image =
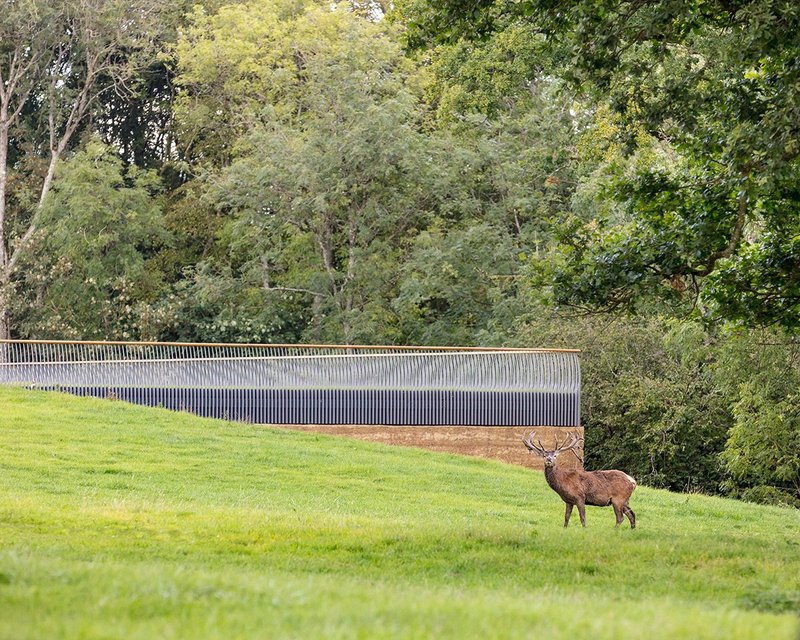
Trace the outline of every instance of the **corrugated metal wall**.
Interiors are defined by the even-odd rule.
[[[163,343],[103,343],[28,341],[7,341],[0,343],[0,382],[60,390],[78,395],[113,397],[134,403],[189,411],[205,416],[272,424],[315,424],[503,426],[578,426],[580,422],[580,365],[577,352],[568,350],[364,347],[316,345],[210,345]]]

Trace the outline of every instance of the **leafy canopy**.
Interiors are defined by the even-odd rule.
[[[609,105],[616,118],[614,136],[624,157],[639,156],[636,162],[620,162],[617,173],[610,172],[605,195],[617,199],[626,215],[624,223],[602,218],[590,227],[569,229],[555,273],[556,302],[598,308],[634,308],[643,296],[687,297],[710,316],[739,319],[749,324],[779,324],[793,329],[800,326],[800,225],[799,206],[800,102],[800,8],[795,3],[766,0],[715,2],[584,0],[578,2],[530,1],[511,3],[440,0],[402,4],[413,46],[483,39],[525,24],[546,38],[561,74],[600,105]]]

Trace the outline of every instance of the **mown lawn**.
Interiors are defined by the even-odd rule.
[[[498,463],[250,425],[228,423],[123,404],[0,387],[0,638],[417,638],[797,638],[800,597],[800,512],[638,487],[631,502],[638,518],[638,529],[615,528],[612,510],[588,508],[588,528],[562,529],[563,505],[537,472]]]

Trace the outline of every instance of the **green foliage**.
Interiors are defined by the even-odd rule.
[[[269,306],[285,306],[301,299],[313,315],[304,336],[317,340],[374,341],[377,334],[389,335],[391,320],[382,301],[391,293],[393,273],[407,238],[422,221],[431,196],[422,190],[427,177],[436,169],[432,155],[440,153],[413,128],[418,114],[416,102],[404,89],[403,61],[399,49],[377,26],[347,12],[312,7],[289,24],[278,25],[253,11],[248,21],[266,20],[261,27],[271,36],[249,52],[252,56],[273,55],[273,65],[291,67],[302,74],[303,93],[269,87],[272,103],[264,105],[260,123],[239,140],[231,167],[208,177],[208,196],[218,209],[232,216],[221,237],[227,247],[232,273],[260,289],[260,295]],[[260,48],[279,36],[291,39],[293,48],[260,52]],[[239,69],[243,83],[253,80]],[[225,79],[233,83],[238,76],[232,72]],[[212,39],[216,42],[223,34],[215,32]],[[201,46],[192,55],[203,53]]]
[[[162,25],[163,3],[152,0],[26,0],[4,3],[0,23],[0,197],[0,338],[10,337],[12,281],[36,231],[55,174],[56,164],[78,146],[78,141],[102,95],[112,92],[122,96],[128,92],[141,65],[151,65]]]
[[[734,407],[736,422],[730,433],[730,437],[724,455],[725,464],[736,481],[756,480],[785,487],[794,494],[794,498],[800,498],[800,405],[797,393],[791,393],[777,400],[771,389],[757,388],[745,383],[740,390],[742,398]]]
[[[613,310],[642,308],[656,298],[686,312],[696,310],[708,319],[730,318],[739,320],[751,326],[778,324],[790,329],[797,327],[800,296],[796,271],[798,225],[794,197],[776,189],[771,195],[745,193],[746,186],[726,185],[718,170],[701,169],[658,146],[655,152],[640,152],[632,162],[620,165],[612,184],[600,192],[623,204],[624,217],[620,220],[620,209],[611,209],[608,215],[563,227],[558,261],[546,263],[548,277],[554,281],[556,304]],[[749,198],[759,198],[751,208]],[[731,216],[738,209],[742,217]]]
[[[527,104],[489,122],[473,133],[470,139],[476,155],[484,165],[482,179],[489,186],[482,197],[485,204],[487,220],[500,225],[514,236],[519,249],[528,254],[544,252],[552,241],[554,223],[569,211],[576,186],[578,169],[575,162],[577,138],[574,129],[574,119],[571,113],[572,101],[568,96],[564,96],[558,83],[543,81],[530,93]]]
[[[698,325],[655,318],[612,322],[596,319],[564,321],[553,318],[529,319],[517,329],[519,344],[580,348],[583,378],[582,422],[586,432],[587,468],[621,468],[646,484],[678,490],[717,492],[723,475],[718,457],[723,448],[731,422],[728,397],[721,391],[712,367],[717,355],[715,342]]]
[[[147,306],[161,293],[160,274],[151,267],[150,260],[170,237],[163,230],[161,213],[156,196],[161,187],[155,173],[124,166],[114,150],[92,139],[81,152],[60,165],[57,179],[41,214],[39,239],[29,255],[23,277],[16,285],[19,309],[19,329],[26,335],[38,337],[121,339],[152,335],[157,332],[160,320]]]
[[[608,104],[620,116],[618,133],[626,154],[659,141],[678,158],[665,168],[658,157],[619,176],[611,195],[627,205],[629,220],[566,243],[564,262],[556,277],[558,302],[603,309],[635,308],[638,300],[668,291],[664,284],[693,289],[712,316],[740,320],[754,326],[778,324],[794,330],[800,322],[800,289],[798,285],[797,219],[800,130],[796,114],[800,101],[800,71],[794,63],[800,52],[800,13],[794,4],[761,0],[739,3],[674,2],[670,0],[648,3],[589,0],[578,2],[465,3],[460,0],[433,3],[410,2],[403,11],[414,44],[493,38],[523,23],[546,34],[553,58],[562,62],[560,74],[588,91],[600,105]]]
[[[479,114],[485,117],[494,118],[521,104],[529,108],[531,92],[535,93],[540,74],[531,72],[542,64],[543,37],[528,25],[516,24],[484,41],[461,40],[453,45],[441,45],[422,55],[419,82],[427,100],[435,109],[436,118],[441,125],[456,122],[472,114]]]
[[[501,296],[447,294],[451,304],[463,306],[480,298],[482,311],[442,318],[430,334],[423,329],[411,298],[418,263],[427,259],[415,249],[419,230],[435,225],[443,237],[470,219],[502,240],[484,247],[489,277],[513,278],[521,248],[533,240],[539,247],[547,240],[547,220],[565,203],[571,184],[569,160],[571,138],[569,108],[548,83],[528,95],[537,112],[517,112],[498,124],[474,122],[463,127],[463,135],[419,131],[426,114],[411,90],[410,65],[385,29],[347,12],[309,6],[281,15],[277,6],[255,8],[243,3],[211,17],[199,12],[193,19],[196,27],[182,39],[176,51],[181,72],[177,81],[188,89],[178,115],[186,125],[210,115],[199,95],[236,105],[243,128],[230,132],[219,148],[229,166],[206,172],[207,200],[228,219],[217,236],[222,253],[194,273],[220,274],[219,291],[248,290],[270,310],[300,303],[311,312],[305,319],[293,313],[298,323],[308,322],[301,335],[310,340],[394,341],[476,336]],[[463,292],[472,280],[471,270],[459,270],[452,285]],[[294,79],[283,84],[274,80],[274,69],[292,69]],[[203,299],[203,293],[188,285],[188,300]],[[227,38],[248,40],[248,45],[227,47]],[[271,46],[286,39],[292,47]],[[246,70],[257,67],[264,73],[254,75]],[[236,30],[245,21],[249,30]],[[258,93],[259,102],[247,98]]]
[[[198,6],[190,16],[190,26],[183,31],[174,49],[178,74],[175,83],[182,89],[176,100],[175,111],[190,158],[221,164],[236,156],[236,145],[254,125],[276,119],[287,124],[301,123],[305,113],[318,114],[321,106],[336,91],[342,91],[341,74],[349,74],[352,81],[367,85],[371,91],[380,91],[385,99],[397,90],[396,73],[406,64],[395,41],[389,37],[386,25],[374,24],[341,6],[337,9],[325,4],[308,1],[285,0],[280,2],[244,2],[227,5],[212,13]],[[328,88],[325,83],[325,73],[338,82]]]
[[[303,4],[296,4],[293,11],[291,3],[242,2],[223,6],[210,14],[199,4],[190,15],[190,25],[183,30],[174,50],[178,74],[175,82],[182,90],[175,103],[175,112],[180,125],[183,138],[188,141],[190,154],[218,162],[230,156],[232,146],[260,111],[260,105],[297,81],[297,69],[286,53],[291,44],[283,40],[290,23]]]
[[[313,301],[319,331],[330,339],[354,340],[355,332],[369,340],[369,328],[360,329],[358,319],[365,305],[392,290],[383,280],[392,277],[392,264],[398,259],[407,235],[413,232],[421,217],[417,188],[431,164],[408,122],[411,113],[407,105],[395,100],[382,104],[343,99],[320,111],[312,126],[297,129],[276,124],[272,129],[256,131],[248,140],[254,152],[237,160],[214,187],[213,197],[234,215],[231,230],[232,250],[238,253],[268,295],[300,294]],[[342,78],[343,86],[353,86],[347,78]]]
[[[735,259],[721,261],[715,273],[710,276],[706,286],[708,297],[715,310],[715,316],[738,318],[746,325],[755,326],[763,322],[782,325],[796,332],[800,324],[800,280],[797,260],[800,255],[800,213],[793,202],[782,202],[786,222],[777,230],[766,231],[754,242],[741,250]]]
[[[767,504],[788,507],[800,508],[800,500],[789,492],[770,485],[755,485],[741,491],[740,498],[745,501],[761,504]]]
[[[720,378],[734,394],[733,414],[735,418],[721,459],[730,475],[727,484],[728,488],[753,500],[760,498],[772,503],[782,495],[781,501],[787,504],[797,504],[800,497],[800,457],[798,453],[800,441],[800,414],[797,391],[800,386],[800,363],[795,342],[774,331],[766,331],[753,334],[733,334],[727,342],[718,366]]]
[[[468,345],[475,342],[479,329],[486,326],[494,311],[494,306],[503,296],[518,266],[511,237],[503,231],[484,224],[475,224],[463,230],[455,229],[446,234],[436,230],[425,231],[416,238],[411,255],[404,265],[398,294],[393,303],[402,324],[403,335],[416,344]]]
[[[288,291],[280,296],[268,296],[258,275],[247,272],[237,274],[227,265],[215,259],[205,259],[194,267],[185,270],[183,279],[176,284],[167,305],[172,320],[161,336],[170,340],[247,343],[285,342],[292,343],[301,341],[302,331],[309,321],[310,310],[303,304],[304,297]]]
[[[257,426],[199,419],[188,414],[16,389],[0,389],[0,440],[4,469],[0,477],[0,601],[0,637],[186,637],[465,638],[581,637],[616,638],[654,624],[657,638],[749,638],[795,638],[799,625],[791,610],[798,594],[797,512],[696,495],[677,495],[641,487],[634,492],[639,528],[615,531],[610,510],[589,509],[589,527],[562,529],[563,505],[538,472],[495,462]]]

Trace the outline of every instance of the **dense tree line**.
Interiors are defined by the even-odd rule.
[[[198,3],[25,0],[0,7],[0,337],[143,339],[215,341],[571,346],[583,349],[585,416],[590,466],[622,466],[654,487],[727,493],[761,501],[800,505],[800,310],[799,15],[789,2],[498,2],[450,0],[332,5],[308,0],[208,0]]]

